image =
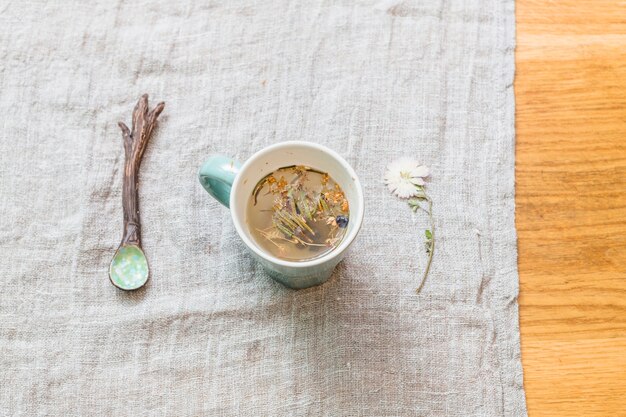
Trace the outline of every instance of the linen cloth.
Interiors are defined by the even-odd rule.
[[[519,344],[514,196],[514,0],[299,1],[5,1],[0,2],[0,254],[0,416],[160,415],[249,416],[515,416],[526,415]],[[227,210],[209,197],[196,180],[197,169],[210,153],[222,153],[243,160],[266,145],[295,138],[324,144],[344,155],[360,176],[366,197],[366,215],[361,234],[329,283],[297,292],[273,282],[252,259],[236,234]],[[152,275],[145,289],[126,294],[108,281],[108,266],[121,237],[122,138],[116,121],[128,121],[137,98],[147,91],[153,104],[164,99],[166,106],[139,173],[143,244]],[[437,246],[431,273],[421,294],[414,293],[426,261],[423,237],[428,220],[389,194],[381,180],[387,163],[400,156],[413,156],[433,169],[427,188],[434,201]]]

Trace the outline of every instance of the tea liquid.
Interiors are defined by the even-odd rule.
[[[278,169],[260,180],[249,199],[246,210],[246,222],[252,236],[259,247],[278,258],[290,261],[306,261],[322,256],[337,247],[345,235],[349,221],[349,204],[341,187],[326,173],[304,166],[291,166]]]

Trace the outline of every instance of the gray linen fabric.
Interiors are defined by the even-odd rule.
[[[1,1],[0,6],[0,387],[0,415],[339,416],[515,416],[526,415],[519,347],[514,190],[514,0],[409,0],[377,6],[375,1],[157,1]],[[361,177],[366,197],[366,217],[361,234],[330,282],[304,291],[291,291],[270,280],[250,257],[236,235],[228,213],[205,193],[196,179],[197,167],[214,151],[244,159],[266,145],[297,138],[327,145],[345,156]],[[122,139],[116,121],[129,121],[132,108],[143,91],[167,105],[142,163],[140,195],[144,248],[151,266],[151,279],[144,290],[126,294],[110,285],[107,266],[121,237]],[[381,179],[388,161],[410,154],[433,168],[428,188],[435,202],[437,249],[432,272],[420,296],[414,293],[426,260],[422,241],[426,220],[388,193]]]

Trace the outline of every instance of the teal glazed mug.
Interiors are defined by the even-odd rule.
[[[306,288],[321,284],[329,279],[337,264],[341,261],[360,230],[364,214],[364,202],[362,188],[356,174],[350,165],[340,156],[329,148],[314,143],[302,141],[290,141],[279,143],[260,150],[242,164],[228,157],[220,155],[212,155],[200,168],[199,181],[209,194],[229,209],[236,231],[249,250],[273,279],[288,287],[295,289]],[[337,247],[320,257],[303,261],[289,261],[278,258],[265,251],[256,244],[247,226],[246,215],[246,205],[257,183],[268,174],[280,168],[294,165],[303,165],[328,173],[343,189],[350,207],[350,219],[345,236]]]

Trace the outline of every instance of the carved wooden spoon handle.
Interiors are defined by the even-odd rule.
[[[121,245],[132,244],[141,246],[140,220],[138,198],[138,174],[143,154],[155,126],[158,117],[164,108],[164,102],[158,103],[156,107],[149,111],[148,95],[144,93],[139,100],[133,111],[132,120],[132,130],[124,123],[120,121],[118,124],[122,131],[124,143],[125,157],[125,162],[123,182],[123,193],[122,200],[124,220],[124,230]]]

